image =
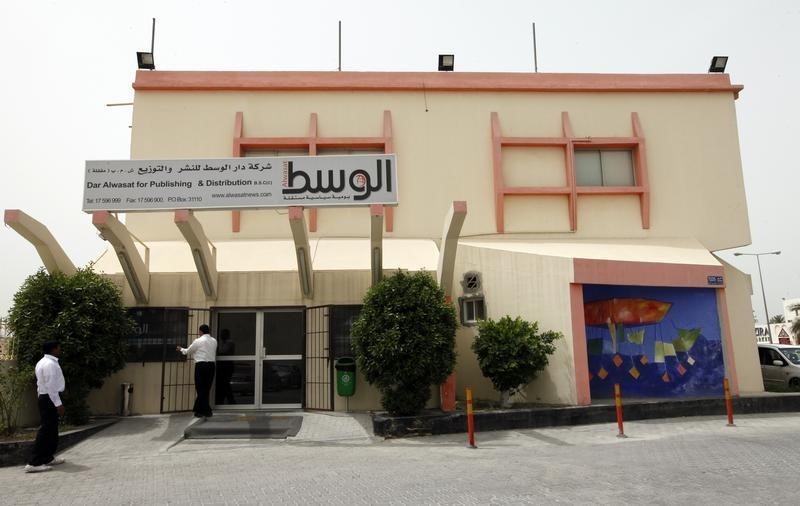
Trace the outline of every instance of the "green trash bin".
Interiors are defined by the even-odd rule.
[[[337,392],[339,396],[346,397],[353,396],[355,392],[356,380],[356,365],[355,360],[351,357],[343,357],[336,360],[335,365]]]

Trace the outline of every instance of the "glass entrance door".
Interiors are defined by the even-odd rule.
[[[302,309],[285,309],[264,311],[263,318],[261,404],[266,407],[285,408],[302,408],[303,392],[303,352],[305,336],[305,308]]]
[[[301,408],[303,397],[303,353],[305,334],[305,308],[292,308],[256,311],[224,310],[217,312],[215,331],[218,343],[215,403],[218,408]]]
[[[216,325],[215,329],[217,341],[217,354],[215,386],[215,402],[217,406],[257,407],[258,401],[256,397],[256,381],[258,373],[256,351],[256,339],[258,323],[257,312],[223,312],[217,313]]]

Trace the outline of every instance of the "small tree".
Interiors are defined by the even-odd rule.
[[[19,415],[23,402],[23,397],[30,385],[34,376],[32,368],[9,363],[5,364],[0,363],[0,434],[7,435],[12,435],[17,431]]]
[[[392,415],[414,415],[424,408],[430,396],[431,385],[441,383],[452,373],[455,363],[455,342],[456,316],[454,306],[445,302],[444,293],[429,274],[422,272],[411,274],[399,272],[373,286],[364,298],[364,305],[352,329],[354,351],[359,366],[367,381],[381,389],[383,407]]]
[[[482,374],[491,380],[494,388],[501,393],[501,404],[505,407],[508,403],[508,397],[532,381],[548,364],[548,356],[555,352],[554,341],[562,337],[561,333],[553,331],[538,332],[538,322],[527,322],[518,317],[512,320],[510,316],[506,316],[497,321],[490,319],[478,322],[478,332],[471,349],[476,353]]]
[[[785,319],[784,315],[773,315],[773,316],[769,318],[769,324],[776,324],[785,323]]]
[[[59,272],[49,274],[43,270],[27,278],[15,296],[9,315],[9,326],[12,332],[12,347],[20,365],[34,366],[42,356],[41,347],[45,341],[57,340],[61,343],[62,353],[60,362],[66,381],[65,405],[67,423],[82,424],[88,420],[89,412],[86,401],[91,388],[99,388],[107,376],[123,367],[125,363],[126,339],[132,334],[133,324],[126,312],[118,287],[88,267],[68,276]]]

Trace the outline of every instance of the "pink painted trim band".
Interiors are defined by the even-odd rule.
[[[243,135],[243,112],[236,112],[234,120],[234,139],[232,153],[232,157],[239,157],[243,156],[242,146],[237,142]],[[231,228],[233,233],[239,233],[241,228],[241,211],[237,210],[233,210],[231,213]]]
[[[4,212],[4,223],[7,224],[14,223],[20,220],[21,212],[19,209],[6,209]]]
[[[744,86],[731,84],[728,74],[554,74],[544,73],[406,72],[257,72],[235,71],[137,71],[133,88],[138,91],[253,91],[257,90],[362,91],[386,90],[395,91],[430,91],[539,92],[728,92],[737,96]]]
[[[309,121],[308,137],[310,138],[307,147],[309,156],[316,156],[318,147],[318,118],[317,113],[311,113]],[[313,233],[317,231],[318,221],[318,208],[311,208],[308,213],[309,225],[309,232]]]
[[[725,361],[726,371],[729,378],[731,389],[731,393],[736,396],[740,394],[733,342],[733,338],[730,327],[730,322],[725,291],[722,287],[716,290],[718,313],[719,315],[720,327],[725,345],[723,356]]]
[[[628,285],[639,286],[660,286],[710,288],[720,288],[716,285],[712,286],[708,285],[708,276],[724,276],[723,266],[710,265],[680,264],[605,260],[574,258],[573,262],[574,268],[574,282],[584,284]]]
[[[174,210],[174,222],[177,223],[187,222],[190,217],[190,211],[186,209]]]
[[[371,204],[369,207],[370,215],[372,216],[379,217],[377,216],[383,217],[385,213],[385,210],[390,209],[381,204]]]
[[[107,223],[110,215],[109,211],[93,211],[92,214],[92,225],[102,225]]]
[[[576,396],[578,405],[587,405],[591,404],[590,382],[588,364],[588,357],[584,311],[583,288],[581,284],[570,284],[570,301],[572,321],[573,349],[573,354],[575,374]]]

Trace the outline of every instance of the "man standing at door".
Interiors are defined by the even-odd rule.
[[[208,325],[203,324],[199,328],[200,337],[195,340],[188,348],[183,348],[177,345],[176,350],[194,359],[195,361],[195,376],[196,398],[193,409],[195,417],[212,417],[212,412],[209,400],[210,390],[214,379],[217,342],[215,338],[210,335],[210,329]]]
[[[25,472],[30,473],[46,471],[50,470],[52,465],[64,464],[64,460],[54,457],[58,444],[58,428],[59,416],[63,416],[65,409],[60,398],[60,393],[65,389],[65,380],[58,359],[61,353],[60,344],[54,340],[43,343],[42,350],[44,355],[35,366],[35,373],[37,381],[38,405],[41,422],[36,438],[31,459],[25,468]]]

